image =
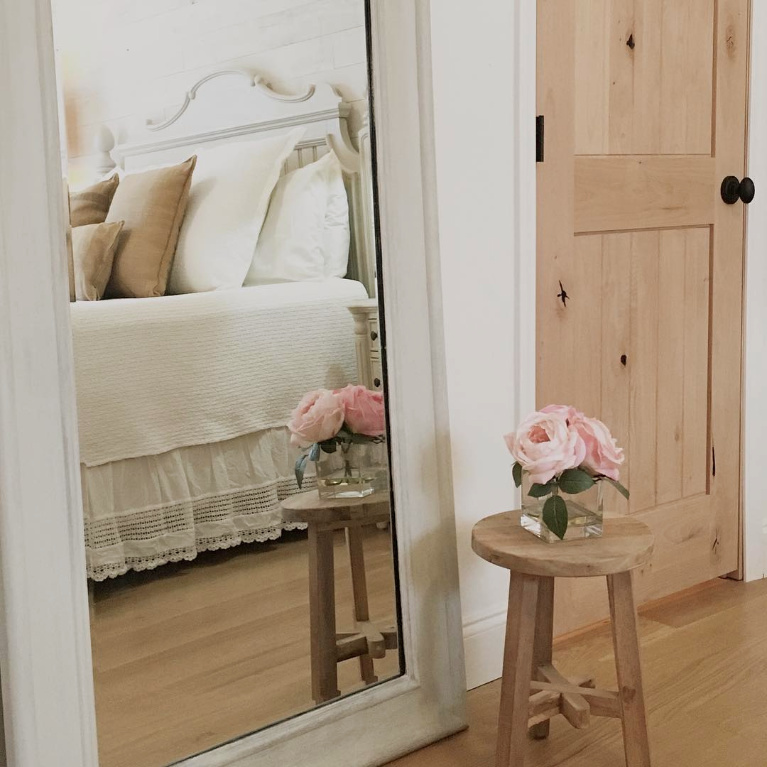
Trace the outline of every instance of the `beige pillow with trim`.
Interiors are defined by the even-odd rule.
[[[181,164],[124,176],[114,196],[106,221],[111,222],[124,221],[125,225],[116,255],[106,295],[109,298],[164,296],[180,230],[186,210],[193,173],[197,158],[194,156]]]
[[[112,200],[120,182],[119,178],[116,174],[108,179],[76,192],[70,193],[70,219],[72,227],[76,227],[105,222]]]
[[[75,296],[77,301],[93,301],[100,300],[104,294],[111,275],[114,259],[124,222],[120,221],[76,227],[72,229],[72,243]]]

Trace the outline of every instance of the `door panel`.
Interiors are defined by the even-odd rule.
[[[725,175],[745,175],[745,156],[749,1],[733,0],[538,0],[538,111],[546,117],[546,159],[538,169],[538,405],[565,402],[604,419],[627,452],[623,477],[633,493],[629,505],[611,490],[607,498],[608,509],[636,515],[652,526],[657,538],[656,557],[638,578],[643,597],[658,597],[739,568],[740,514],[739,509],[743,246],[744,206],[725,206],[718,190]],[[600,588],[576,582],[560,588],[558,631],[570,630],[604,614]],[[570,299],[562,303],[560,282]]]
[[[575,113],[576,151],[578,155],[631,154],[711,154],[715,7],[712,0],[580,0],[577,4],[575,52],[575,67],[578,96]]]

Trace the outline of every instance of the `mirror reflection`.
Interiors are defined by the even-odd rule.
[[[101,767],[162,767],[400,674],[386,419],[382,306],[378,298],[364,0],[54,0],[65,164],[70,206],[70,304],[76,372],[84,520]]]

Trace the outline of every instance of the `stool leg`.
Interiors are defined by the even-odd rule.
[[[555,578],[541,577],[538,583],[538,592],[532,673],[532,677],[535,681],[538,677],[537,668],[542,665],[551,665],[553,658],[552,644],[553,640],[554,594]],[[531,727],[531,736],[535,739],[544,739],[549,736],[550,728],[550,721],[545,721]]]
[[[510,581],[509,600],[505,644],[498,733],[496,767],[524,767],[526,745],[527,741],[530,688],[530,676],[533,659],[533,647],[539,583],[537,578],[512,572]]]
[[[369,612],[363,542],[363,532],[361,527],[347,527],[346,533],[350,562],[354,608],[354,621],[369,622]],[[359,657],[360,671],[361,676],[366,685],[378,681],[375,673],[373,660],[368,653]]]
[[[309,525],[309,575],[311,660],[312,694],[315,703],[321,703],[339,696],[337,673],[337,660],[334,571],[333,530],[318,530],[316,525]]]
[[[651,761],[642,681],[636,608],[633,591],[632,572],[624,572],[607,577],[612,624],[613,640],[619,689],[621,700],[624,743],[627,767],[651,767]]]

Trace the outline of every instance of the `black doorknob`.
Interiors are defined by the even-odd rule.
[[[741,182],[734,176],[728,176],[723,181],[721,187],[721,195],[724,202],[729,205],[733,205],[740,200],[746,204],[750,204],[753,200],[755,196],[755,185],[751,178],[745,177]]]
[[[744,204],[750,204],[753,200],[755,196],[755,185],[752,179],[746,176],[741,182],[740,187],[740,198]]]

